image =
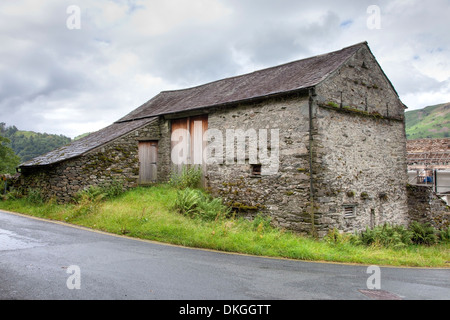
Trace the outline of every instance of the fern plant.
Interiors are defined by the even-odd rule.
[[[213,198],[206,194],[201,190],[197,189],[186,188],[186,189],[178,191],[177,196],[175,203],[175,208],[182,214],[188,216],[192,218],[200,218],[206,220],[212,220],[224,216],[229,215],[230,209],[225,206],[220,198]]]
[[[199,191],[195,189],[186,188],[186,189],[177,192],[177,197],[175,203],[175,208],[182,214],[191,217],[193,217],[199,204],[201,200]]]
[[[425,224],[414,221],[410,224],[409,230],[410,229],[412,233],[412,239],[413,243],[417,244],[421,244],[430,245],[435,244],[437,241],[437,237],[436,232],[433,226],[429,223],[425,223]]]
[[[361,243],[367,245],[380,245],[386,247],[396,248],[398,249],[406,246],[407,245],[411,244],[411,240],[412,234],[409,230],[402,226],[396,226],[386,223],[386,224],[370,229],[367,226],[366,230],[360,233],[359,238]]]
[[[450,243],[450,227],[448,227],[445,229],[440,230],[439,235],[439,240],[444,243]]]

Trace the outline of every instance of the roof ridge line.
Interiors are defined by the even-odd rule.
[[[160,94],[185,91],[193,89],[198,88],[211,84],[227,80],[248,76],[254,74],[261,72],[278,68],[292,64],[317,58],[322,56],[331,55],[353,47],[356,47],[364,45],[368,45],[368,41],[364,41],[359,43],[349,46],[337,50],[308,57],[302,59],[298,59],[293,61],[282,63],[278,65],[264,68],[241,74],[220,79],[209,82],[186,88],[167,90],[160,91]]]

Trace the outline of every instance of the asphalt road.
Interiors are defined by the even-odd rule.
[[[378,279],[380,287],[368,291],[368,266],[362,266],[307,262],[238,255],[179,247],[115,236],[0,211],[0,300],[101,300],[154,299],[177,300],[254,300],[372,300],[377,298],[390,299],[450,299],[450,269],[381,268]]]

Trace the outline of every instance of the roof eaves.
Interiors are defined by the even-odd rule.
[[[144,123],[140,126],[132,129],[110,140],[107,140],[97,145],[93,145],[78,153],[76,152],[69,156],[63,157],[64,151],[74,143],[69,144],[56,149],[28,161],[20,164],[17,168],[31,168],[42,167],[56,164],[72,159],[83,156],[95,149],[105,146],[113,141],[122,137],[134,130],[137,130],[142,127],[149,124],[157,119],[157,117],[148,117],[149,121]],[[62,156],[57,158],[57,160],[52,161],[44,162],[45,157],[52,153],[59,152],[63,152]],[[89,139],[89,135],[82,138],[77,142],[79,143],[85,140]],[[140,120],[144,119],[135,119],[128,122],[131,122]],[[96,132],[104,130],[104,128]],[[36,159],[41,159],[42,157],[42,161]],[[30,163],[29,165],[26,163]]]

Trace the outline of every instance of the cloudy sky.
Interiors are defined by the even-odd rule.
[[[370,47],[385,72],[410,110],[450,101],[450,0],[339,1],[335,0],[99,0],[1,0],[0,8],[0,121],[23,130],[62,134],[73,137],[86,132],[96,131],[112,123],[162,91],[189,87],[232,76],[336,50],[367,40]]]

